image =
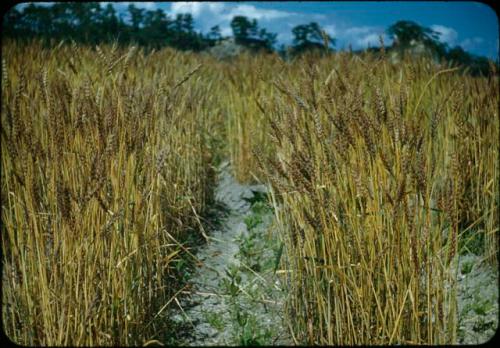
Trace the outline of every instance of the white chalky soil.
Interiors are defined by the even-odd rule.
[[[238,323],[235,319],[235,303],[253,316],[259,324],[273,329],[274,337],[268,338],[272,344],[285,344],[290,342],[286,337],[286,331],[283,320],[283,304],[284,292],[280,291],[276,277],[269,274],[265,275],[261,278],[250,271],[245,272],[237,255],[240,248],[238,237],[249,235],[244,219],[251,214],[251,203],[247,200],[254,196],[254,192],[266,192],[266,187],[262,185],[243,185],[238,183],[230,173],[229,163],[224,163],[220,169],[216,191],[216,200],[224,204],[229,213],[223,218],[219,229],[209,233],[209,242],[198,249],[196,256],[202,264],[190,278],[192,284],[191,293],[181,299],[180,304],[183,309],[178,311],[174,317],[177,322],[181,322],[188,327],[188,333],[181,344],[198,346],[213,345],[239,345]],[[222,278],[228,278],[226,271],[231,266],[241,269],[238,273],[242,279],[238,286],[244,291],[239,291],[236,297],[228,295],[226,288],[221,284]],[[249,293],[264,293],[269,295],[261,301],[250,298]],[[269,214],[259,228],[268,228],[272,220],[272,214]],[[257,287],[266,287],[265,292]],[[214,326],[214,318],[219,323]]]

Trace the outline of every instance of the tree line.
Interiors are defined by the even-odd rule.
[[[51,6],[38,6],[32,3],[20,10],[13,8],[4,15],[2,27],[3,36],[27,41],[36,38],[48,43],[68,40],[93,45],[104,43],[117,43],[121,45],[135,44],[143,47],[159,49],[166,46],[181,50],[202,51],[214,46],[226,38],[222,36],[219,26],[214,26],[206,34],[195,31],[192,14],[177,14],[173,19],[161,9],[147,10],[129,4],[127,14],[130,20],[125,20],[125,13],[118,13],[111,3],[103,7],[97,2],[80,3],[76,2],[68,3],[55,3]],[[322,52],[333,51],[336,42],[315,22],[295,26],[292,30],[294,39],[290,46],[282,45],[276,49],[277,34],[269,32],[265,29],[260,27],[256,19],[251,20],[244,16],[235,16],[230,23],[235,43],[254,51],[277,52],[283,55],[294,56],[313,49]],[[439,41],[439,33],[410,21],[399,21],[389,27],[386,32],[394,42],[392,46],[386,47],[386,51],[397,50],[403,52],[409,49],[416,42],[423,44],[435,57],[468,67],[472,73],[488,73],[490,64],[487,58],[473,55],[465,51],[459,46],[451,47]],[[373,52],[380,48],[372,48]]]
[[[94,45],[102,43],[117,43],[121,45],[135,44],[144,47],[157,49],[168,46],[181,50],[201,51],[213,46],[224,39],[218,26],[212,27],[209,32],[205,34],[194,31],[194,20],[191,14],[177,14],[174,19],[167,15],[162,9],[150,10],[145,10],[129,4],[127,13],[118,13],[111,3],[103,7],[97,2],[75,3],[56,3],[51,6],[38,6],[32,3],[20,10],[13,8],[4,15],[2,29],[3,36],[21,40],[41,39],[45,42],[59,42],[63,40],[73,40],[79,43]],[[276,41],[276,34],[270,33],[265,29],[260,28],[256,20],[252,21],[243,16],[235,16],[231,23],[233,35],[237,43],[251,48],[272,51]],[[124,19],[128,14],[128,21]]]

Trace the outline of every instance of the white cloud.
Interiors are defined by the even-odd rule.
[[[441,42],[446,43],[451,46],[455,45],[458,37],[458,33],[452,28],[441,25],[432,25],[430,28],[434,31],[440,34],[439,37]]]
[[[375,29],[374,27],[364,26],[360,27],[352,27],[345,30],[344,31],[344,35],[354,37],[367,34],[371,32]]]
[[[129,5],[133,5],[137,8],[143,9],[146,10],[154,10],[158,7],[158,3],[152,2],[120,2],[116,3],[112,2],[100,2],[101,7],[103,8],[107,6],[107,4],[113,4],[115,7],[127,9]]]
[[[327,25],[323,26],[323,28],[326,32],[326,33],[332,37],[336,37],[337,35],[337,31],[335,25],[331,24],[333,25]]]
[[[265,28],[272,32],[276,32],[280,35],[279,39],[289,40],[291,37],[291,33],[283,33],[283,21],[280,25],[277,21],[293,17],[297,17],[295,13],[271,9],[262,9],[252,5],[236,3],[212,2],[176,2],[171,4],[170,10],[165,11],[174,18],[177,14],[186,13],[190,13],[195,20],[196,26],[203,32],[209,31],[211,27],[218,25],[221,31],[222,36],[228,36],[232,35],[232,31],[230,27],[230,23],[234,16],[242,15],[252,19],[258,20],[260,28]]]
[[[484,39],[480,37],[474,37],[472,38],[468,38],[462,41],[460,44],[461,47],[466,50],[470,50],[476,47],[484,42]]]
[[[354,49],[363,49],[369,47],[380,46],[380,36],[382,35],[385,45],[390,44],[390,39],[385,33],[383,28],[368,26],[361,26],[359,27],[350,27],[346,29],[342,30],[338,32],[338,37],[339,41],[346,45],[351,44]]]
[[[237,5],[218,2],[175,2],[177,3],[172,3],[170,12],[173,14],[186,13],[191,13],[194,18],[204,20],[207,16],[212,22],[223,21],[230,21],[234,16],[243,15],[253,19],[262,20],[269,20],[289,17],[294,13],[270,9],[259,9],[252,5],[242,4],[237,4]]]
[[[191,2],[176,2],[171,4],[171,8],[170,12],[173,14],[190,13],[194,18],[198,18],[201,15],[207,15],[208,13],[215,14],[221,14],[224,10],[225,4],[221,3]]]
[[[259,9],[252,5],[240,4],[230,10],[227,18],[232,18],[237,15],[244,15],[250,18],[254,18],[258,20],[270,20],[284,18],[294,15],[292,13],[283,11],[268,9]]]
[[[371,33],[357,39],[356,44],[357,45],[362,47],[366,47],[371,46],[369,47],[378,46],[380,43],[380,36],[374,33]]]

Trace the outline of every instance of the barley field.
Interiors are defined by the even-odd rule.
[[[406,57],[396,65],[383,54],[363,53],[306,54],[287,62],[275,54],[242,54],[230,60],[218,60],[210,55],[176,51],[170,48],[153,51],[113,45],[86,46],[62,42],[51,49],[35,41],[29,44],[4,40],[2,50],[1,153],[2,318],[4,331],[12,341],[22,345],[72,345],[76,346],[174,344],[176,327],[168,316],[190,281],[183,278],[183,263],[198,263],[192,247],[203,242],[208,229],[206,214],[214,204],[217,167],[222,159],[228,159],[240,183],[264,183],[271,191],[275,231],[284,245],[278,268],[286,294],[285,319],[295,345],[422,344],[457,343],[457,271],[459,255],[473,251],[493,267],[497,266],[499,227],[499,101],[498,74],[494,66],[489,77],[474,77],[453,66],[439,65],[427,58]]]

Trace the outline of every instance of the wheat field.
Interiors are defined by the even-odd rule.
[[[203,90],[203,68],[196,59],[168,50],[147,55],[133,48],[121,50],[111,46],[96,50],[70,45],[47,50],[37,45],[20,46],[13,43],[4,47],[2,95],[2,226],[4,327],[9,335],[22,345],[122,345],[143,344],[142,337],[155,336],[159,330],[168,330],[160,308],[178,291],[174,263],[183,246],[184,235],[198,227],[198,216],[211,200],[210,186],[214,178],[211,154],[212,115],[207,112],[213,98]]]
[[[493,264],[497,263],[499,226],[499,160],[498,76],[493,65],[490,77],[472,77],[455,67],[439,65],[426,58],[410,59],[394,64],[383,55],[339,53],[325,55],[307,54],[286,63],[277,55],[253,55],[245,53],[227,62],[205,55],[166,49],[149,52],[133,47],[102,46],[88,47],[64,42],[50,49],[34,41],[27,45],[9,41],[3,43],[2,66],[1,170],[2,300],[3,329],[12,340],[23,345],[141,345],[158,340],[164,343],[174,330],[167,313],[184,285],[179,269],[182,260],[192,258],[189,239],[200,234],[204,213],[214,200],[215,167],[220,158],[229,158],[241,183],[260,180],[271,185],[275,199],[276,226],[285,245],[281,266],[287,276],[287,321],[298,344],[444,344],[456,341],[456,275],[452,270],[458,254],[475,247]]]
[[[356,56],[340,52],[332,57],[320,58],[310,55],[283,67],[280,74],[272,74],[272,65],[254,62],[268,70],[260,73],[268,89],[255,102],[260,110],[258,117],[232,113],[239,129],[250,129],[230,142],[240,160],[245,163],[242,173],[256,172],[268,179],[281,203],[277,219],[286,245],[290,298],[287,304],[290,322],[298,342],[310,344],[441,344],[456,342],[456,266],[458,252],[468,251],[474,242],[481,242],[481,253],[495,266],[497,262],[499,225],[498,216],[498,141],[499,137],[498,98],[498,77],[472,78],[452,67],[440,66],[425,58],[416,60],[409,57],[399,65],[393,65],[382,55],[378,57],[368,54]],[[264,131],[262,140],[251,135],[256,123]],[[254,163],[241,159],[249,147],[254,155]]]

